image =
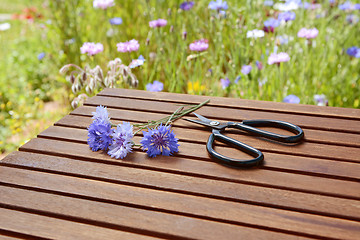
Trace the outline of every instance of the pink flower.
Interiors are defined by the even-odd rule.
[[[85,42],[81,48],[80,49],[80,50],[82,54],[86,53],[90,56],[94,55],[103,51],[104,49],[102,44],[100,43]]]
[[[190,44],[189,47],[191,51],[197,51],[199,52],[207,50],[209,46],[208,41],[207,39],[202,39],[197,41],[196,41]]]
[[[288,54],[284,52],[280,52],[279,54],[273,53],[269,56],[268,60],[268,64],[271,65],[275,63],[286,62],[290,60],[290,58]]]
[[[115,5],[114,0],[94,0],[93,3],[93,7],[96,8],[106,9]]]
[[[151,28],[162,27],[167,25],[167,20],[163,19],[158,19],[156,20],[151,21],[150,20],[149,25]]]
[[[139,44],[137,40],[133,39],[127,42],[121,42],[117,44],[117,50],[120,52],[129,52],[136,51],[138,50],[140,45]]]
[[[301,38],[313,39],[314,38],[318,35],[319,31],[315,28],[309,29],[303,28],[298,32],[297,36]]]

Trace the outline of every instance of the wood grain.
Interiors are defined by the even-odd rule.
[[[102,239],[134,239],[145,240],[158,239],[158,238],[141,235],[102,227],[75,222],[34,214],[8,209],[0,208],[0,224],[2,229],[15,232],[20,232],[32,236],[33,238],[62,239],[95,239],[93,240]],[[30,238],[28,235],[26,238]]]
[[[357,120],[339,119],[314,116],[296,115],[292,115],[284,113],[279,113],[245,110],[237,109],[231,111],[231,114],[226,114],[226,109],[214,106],[204,106],[196,112],[210,119],[225,120],[232,120],[236,119],[236,121],[255,119],[272,119],[290,122],[301,127],[305,127],[313,129],[319,129],[329,131],[334,131],[354,133],[360,133],[359,121]],[[96,96],[88,99],[84,104],[88,106],[97,106],[101,105],[119,109],[135,110],[145,112],[150,112],[170,114],[174,112],[178,107],[173,103],[161,102],[161,106],[159,109],[159,102],[134,99],[118,98],[112,98],[100,96]]]
[[[298,213],[252,205],[231,202],[201,197],[161,191],[157,190],[139,188],[132,186],[127,186],[104,182],[73,177],[56,175],[49,173],[36,172],[28,170],[2,167],[1,173],[0,183],[14,184],[38,189],[50,191],[55,194],[63,195],[67,195],[71,194],[72,197],[85,198],[95,201],[100,201],[123,205],[129,205],[139,208],[145,208],[156,211],[170,212],[175,214],[191,216],[199,218],[210,219],[214,221],[229,222],[240,225],[245,224],[262,228],[271,228],[276,230],[293,232],[299,235],[305,234],[314,235],[321,237],[350,237],[355,234],[360,234],[360,223],[338,219]],[[262,215],[262,221],[258,222],[258,215]]]
[[[11,239],[216,239],[360,239],[360,110],[211,97],[117,89],[105,89],[95,97],[88,99],[83,107],[78,108],[30,141],[0,162],[0,238]],[[247,169],[232,169],[219,164],[208,156],[205,145],[210,132],[201,126],[182,120],[171,123],[180,144],[180,152],[171,157],[160,156],[153,160],[138,148],[124,159],[113,159],[103,151],[92,152],[87,144],[87,128],[92,121],[92,113],[98,105],[106,105],[113,123],[124,121],[139,123],[161,118],[172,113],[181,104],[199,103],[209,98],[211,102],[196,112],[211,119],[223,121],[241,121],[247,119],[274,119],[291,122],[303,128],[305,135],[304,141],[300,144],[290,146],[269,141],[237,131],[228,131],[227,135],[259,149],[264,153],[265,159],[263,165]],[[216,150],[225,155],[246,159],[250,157],[220,142],[216,146]],[[281,134],[290,134],[285,130],[263,128]],[[142,135],[137,133],[133,140],[138,143]]]
[[[310,142],[320,143],[334,145],[340,145],[355,147],[360,147],[360,134],[346,133],[341,132],[331,131],[316,130],[302,127],[305,133],[305,141]],[[130,120],[137,123],[142,122],[146,122],[150,119],[160,119],[166,116],[166,114],[133,111],[129,110],[125,110],[108,108],[109,113],[110,117],[114,120],[128,121]],[[80,116],[87,116],[91,117],[93,112],[95,111],[95,107],[91,106],[84,106],[76,109],[71,113],[72,114],[67,116],[60,120],[57,124],[65,123],[73,117],[76,118],[76,117],[81,118]],[[187,129],[200,129],[204,130],[205,129],[201,126],[181,120],[179,120],[174,122],[173,126],[179,127]],[[281,134],[290,134],[285,131],[280,131],[277,129],[270,129],[273,131],[277,132]],[[69,123],[76,127],[77,126],[76,121]],[[229,119],[229,121],[239,121],[239,119]],[[192,118],[191,116],[186,118]]]
[[[120,98],[125,98],[149,100],[172,102],[187,104],[199,103],[209,99],[212,101],[207,105],[214,106],[219,106],[224,108],[254,110],[258,111],[279,112],[290,114],[310,115],[315,116],[317,115],[329,117],[355,119],[360,120],[360,110],[358,109],[333,107],[322,107],[310,105],[281,103],[265,101],[251,100],[220,97],[199,96],[184,94],[178,94],[162,92],[160,93],[135,90],[119,89],[114,89],[108,88],[99,93],[98,96],[108,96]]]

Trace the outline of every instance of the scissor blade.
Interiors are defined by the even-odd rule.
[[[207,124],[207,123],[200,120],[190,119],[184,119],[184,120],[192,122],[198,124],[205,126],[209,126],[209,124]]]
[[[208,124],[212,121],[203,116],[199,114],[195,113],[194,114],[203,122]]]

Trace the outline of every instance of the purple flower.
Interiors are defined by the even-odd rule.
[[[152,83],[154,84],[148,83],[146,86],[146,90],[152,92],[159,92],[163,90],[163,85],[164,87],[163,83],[156,80]]]
[[[295,19],[296,15],[294,12],[290,12],[291,11],[287,12],[281,12],[278,16],[278,20],[281,21],[291,21]]]
[[[349,56],[357,58],[360,58],[360,48],[354,46],[349,48],[348,47],[347,51],[346,51]]]
[[[289,40],[290,40],[289,36],[285,35],[280,35],[282,36],[277,36],[276,39],[277,43],[281,45],[288,44]]]
[[[280,64],[282,62],[286,62],[290,60],[290,58],[288,54],[284,52],[280,52],[279,54],[273,53],[269,56],[268,60],[268,64],[271,65],[275,63]]]
[[[86,53],[90,56],[94,55],[103,51],[104,49],[102,44],[100,43],[85,42],[81,48],[80,49],[80,50],[82,54]]]
[[[117,50],[120,52],[129,52],[136,51],[138,50],[140,45],[139,44],[137,40],[133,39],[127,42],[121,42],[117,44]]]
[[[263,6],[273,6],[274,2],[271,0],[265,0],[263,4],[265,5]]]
[[[300,98],[295,95],[290,95],[286,96],[283,100],[283,102],[287,103],[291,103],[298,104],[300,103]]]
[[[167,25],[167,20],[163,19],[158,19],[156,20],[151,21],[150,20],[149,25],[151,28],[162,27]]]
[[[323,94],[319,95],[314,95],[314,100],[318,106],[328,106],[328,101],[325,95]]]
[[[267,32],[274,32],[274,29],[280,25],[280,21],[276,19],[272,18],[270,18],[264,22],[264,31]]]
[[[303,38],[312,39],[316,37],[318,35],[319,31],[315,28],[310,29],[302,28],[302,30],[301,28],[297,34],[298,37]]]
[[[168,125],[170,126],[163,126],[161,123],[157,128],[153,129],[148,129],[148,132],[143,131],[143,136],[144,136],[140,142],[142,145],[144,151],[147,150],[147,153],[149,157],[153,157],[157,156],[161,154],[165,156],[169,156],[173,153],[178,151],[178,145],[179,147],[178,140],[170,127],[172,126]]]
[[[133,126],[128,122],[123,122],[123,124],[118,124],[116,129],[115,129],[111,135],[112,137],[112,142],[109,148],[108,155],[117,159],[121,158],[122,160],[128,153],[132,152],[132,146],[133,144],[132,139],[134,135],[133,132]]]
[[[113,18],[109,19],[109,21],[111,25],[121,25],[123,22],[122,18],[118,17]]]
[[[353,7],[354,10],[360,10],[360,4],[354,4]]]
[[[224,78],[226,79],[220,79],[221,83],[223,89],[225,89],[229,86],[231,82],[230,82],[229,78]]]
[[[194,5],[194,1],[186,1],[180,4],[180,9],[185,10],[183,11],[187,11],[191,9],[192,9],[192,8]]]
[[[357,15],[353,14],[350,14],[346,16],[346,21],[351,24],[355,24],[355,23],[359,22],[359,17]]]
[[[39,54],[38,55],[37,57],[38,59],[40,61],[44,58],[46,54],[43,52]]]
[[[241,71],[242,74],[246,75],[250,73],[252,69],[252,66],[250,65],[243,65]]]
[[[133,59],[129,66],[130,68],[134,68],[140,66],[142,66],[144,64],[145,60],[143,56],[141,54],[138,59]]]
[[[112,140],[110,136],[112,132],[111,128],[111,124],[109,122],[101,121],[96,121],[96,120],[89,126],[88,131],[88,137],[87,142],[90,147],[93,151],[103,150],[107,150]]]
[[[341,10],[351,10],[352,8],[353,7],[351,2],[349,1],[348,1],[344,3],[339,5],[338,8]]]
[[[225,1],[219,0],[215,0],[217,1],[211,1],[208,6],[209,9],[220,11],[221,10],[227,10],[228,8],[227,2]]]
[[[92,120],[93,118],[94,120],[95,121],[103,122],[107,123],[110,123],[110,117],[109,119],[107,108],[101,105],[96,107],[96,111],[91,113],[93,114]]]
[[[189,49],[192,51],[197,51],[199,52],[207,50],[209,46],[208,41],[209,40],[203,39],[196,41],[192,43],[189,45]]]
[[[240,75],[236,77],[234,81],[235,84],[237,84],[241,78],[241,76]]]
[[[262,62],[258,61],[256,61],[256,65],[259,70],[262,70],[263,69],[263,65]]]
[[[94,0],[93,2],[93,6],[94,8],[98,8],[105,9],[111,7],[115,5],[114,0]]]

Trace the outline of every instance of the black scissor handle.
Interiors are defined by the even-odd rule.
[[[223,164],[228,165],[235,167],[248,167],[258,165],[264,158],[262,152],[248,145],[227,136],[220,133],[220,131],[214,129],[212,133],[209,137],[207,144],[207,150],[208,152],[212,157],[217,159],[223,163]],[[230,144],[236,148],[246,153],[256,158],[249,160],[243,160],[227,157],[217,152],[213,149],[213,145],[215,140],[219,140]]]
[[[248,132],[255,134],[255,135],[274,140],[285,143],[293,143],[300,142],[304,136],[303,130],[299,127],[291,123],[286,122],[277,120],[245,120],[241,123],[229,123],[227,127],[232,128],[236,128]],[[297,135],[290,136],[278,134],[270,132],[256,128],[257,127],[273,127],[287,130],[296,134]]]

